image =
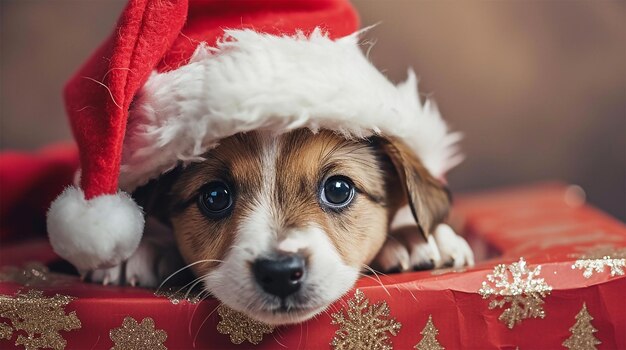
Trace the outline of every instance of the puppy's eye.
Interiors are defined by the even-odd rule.
[[[340,209],[348,205],[353,200],[355,191],[353,183],[349,178],[342,176],[332,176],[325,181],[321,190],[321,199],[324,204],[332,208]]]
[[[228,185],[223,182],[212,182],[202,187],[198,199],[198,206],[204,215],[214,219],[221,218],[230,213],[233,204],[232,193]]]

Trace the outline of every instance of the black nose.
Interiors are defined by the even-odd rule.
[[[283,255],[273,259],[259,259],[254,262],[253,266],[253,270],[257,283],[262,287],[265,292],[279,297],[284,298],[298,291],[304,276],[305,270],[305,263],[303,258],[299,255]]]

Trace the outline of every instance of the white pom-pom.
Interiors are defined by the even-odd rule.
[[[114,195],[102,195],[89,200],[85,199],[83,191],[75,187],[69,187],[53,201],[47,214],[47,227],[51,244],[55,252],[73,264],[80,271],[85,271],[117,265],[131,256],[137,248],[142,236],[144,225],[144,218],[142,210],[126,192],[119,192]]]

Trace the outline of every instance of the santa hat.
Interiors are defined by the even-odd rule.
[[[410,71],[407,81],[395,86],[373,67],[359,47],[358,18],[352,6],[345,0],[220,1],[202,0],[131,0],[123,12],[113,33],[66,85],[65,96],[68,114],[80,151],[81,169],[79,185],[66,189],[52,204],[48,213],[48,229],[51,242],[56,252],[82,270],[114,265],[128,258],[136,249],[142,236],[144,221],[142,210],[129,195],[136,188],[181,164],[196,161],[223,138],[237,133],[260,129],[284,132],[298,128],[332,129],[348,137],[392,136],[406,143],[434,176],[440,176],[460,160],[454,147],[459,135],[450,132],[432,103],[420,103],[414,74]]]

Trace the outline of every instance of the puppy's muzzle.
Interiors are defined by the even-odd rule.
[[[265,292],[283,299],[297,292],[300,288],[305,275],[305,260],[300,254],[290,254],[288,255],[280,255],[275,258],[267,259],[257,259],[253,264],[252,269],[257,282]]]

